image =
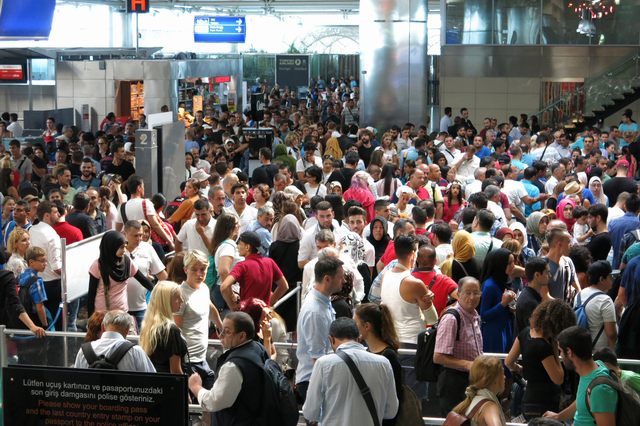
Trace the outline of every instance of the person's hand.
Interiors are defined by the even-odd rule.
[[[538,200],[543,201],[549,198],[549,195],[545,193],[541,193],[540,195],[539,193]]]
[[[502,296],[501,305],[506,306],[514,300],[516,296],[514,292],[506,289]]]
[[[588,232],[586,234],[587,237],[590,237],[594,235],[594,232],[592,228],[589,228]]]
[[[427,289],[427,291],[421,298],[422,301],[427,304],[431,305],[433,301],[434,295],[435,294],[431,291]]]
[[[551,411],[548,411],[543,414],[543,417],[548,418],[555,419],[553,420],[558,420],[559,414]]]
[[[512,372],[515,373],[520,373],[523,369],[521,365],[517,363],[515,363],[515,368],[509,370]]]
[[[175,247],[173,243],[172,242],[168,242],[168,246],[170,251],[174,251],[175,249]]]
[[[41,338],[46,336],[46,330],[41,327],[34,326],[34,327],[29,330],[37,337],[35,338]]]
[[[188,382],[189,389],[197,386],[202,386],[202,380],[199,374],[198,373],[194,373],[189,377]]]
[[[196,223],[195,228],[198,233],[198,234],[202,235],[203,231],[204,233],[204,228],[197,220]]]
[[[457,231],[459,226],[458,222],[452,219],[449,223],[449,225],[452,231]]]

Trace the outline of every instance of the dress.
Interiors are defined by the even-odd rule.
[[[287,281],[289,288],[285,295],[294,290],[302,279],[302,271],[298,266],[296,261],[299,248],[299,241],[290,242],[274,241],[271,245],[269,251],[269,257],[276,262]],[[287,331],[296,331],[296,319],[297,315],[296,308],[296,298],[295,296],[282,303],[275,311],[284,318]]]
[[[13,272],[16,279],[29,267],[23,257],[16,253],[13,253],[5,265],[4,269]]]
[[[175,324],[173,323],[170,325],[168,338],[165,343],[164,336],[159,336],[158,343],[149,357],[157,372],[170,373],[170,358],[175,355],[179,355],[182,360],[188,352],[186,342],[182,336],[180,328]]]
[[[498,285],[494,282],[493,278],[488,278],[482,285],[482,296],[479,311],[482,321],[483,351],[493,353],[508,353],[511,348],[514,339],[513,332],[513,316],[510,311],[508,306],[501,306],[502,292]]]

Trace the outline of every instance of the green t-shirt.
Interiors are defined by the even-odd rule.
[[[640,255],[640,242],[636,242],[631,245],[625,252],[621,261],[622,262],[626,264],[627,264],[635,257],[639,255]]]
[[[585,398],[587,389],[591,381],[599,376],[604,376],[609,377],[608,368],[600,361],[596,361],[598,367],[588,375],[580,378],[576,400],[576,412],[574,416],[574,426],[595,426],[596,424],[593,417],[587,408]],[[592,389],[590,400],[591,412],[602,413],[615,412],[618,398],[617,392],[609,386],[605,385],[598,385]]]
[[[640,395],[640,374],[636,373],[632,371],[625,370],[621,370],[621,379],[629,384],[633,388],[636,393]]]

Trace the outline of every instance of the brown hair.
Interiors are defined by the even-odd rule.
[[[87,330],[85,338],[85,342],[91,342],[97,340],[101,337],[102,333],[102,325],[105,315],[108,311],[102,310],[98,311],[95,311],[89,318],[87,322]]]
[[[181,283],[186,280],[186,274],[184,271],[184,257],[186,252],[183,251],[176,253],[172,260],[168,264],[166,268],[168,275],[168,280],[177,283]]]
[[[384,342],[395,351],[401,346],[396,331],[392,315],[388,307],[383,304],[378,305],[371,303],[365,303],[357,307],[355,313],[362,322],[371,324],[373,332],[377,338]]]
[[[565,302],[558,299],[551,299],[540,304],[534,311],[529,320],[530,327],[541,333],[545,339],[555,339],[561,331],[577,324],[576,316],[570,305]]]

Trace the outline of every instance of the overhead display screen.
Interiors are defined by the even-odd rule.
[[[0,40],[10,40],[33,39],[37,40],[48,39],[51,30],[56,0],[16,0],[8,1],[0,1]]]
[[[0,83],[27,83],[27,63],[26,59],[0,59]]]
[[[194,42],[201,42],[228,43],[244,43],[246,36],[246,22],[245,17],[233,16],[196,16],[194,19]]]

